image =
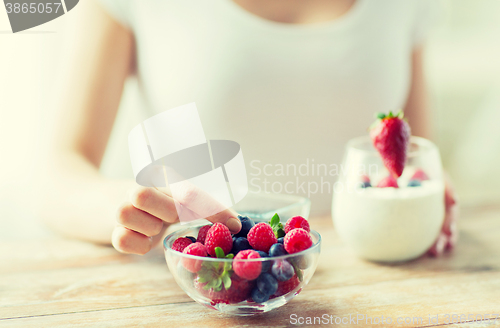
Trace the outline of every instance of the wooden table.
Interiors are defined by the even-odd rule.
[[[489,318],[500,317],[500,213],[500,206],[463,208],[460,224],[461,240],[455,251],[439,259],[425,257],[408,263],[396,265],[381,265],[358,259],[336,236],[329,217],[311,219],[312,228],[321,232],[323,241],[320,263],[309,285],[289,304],[268,313],[251,317],[229,317],[205,308],[191,300],[177,285],[168,271],[162,250],[158,249],[143,257],[122,255],[110,247],[100,246],[50,235],[26,239],[21,236],[0,241],[0,327],[51,327],[71,325],[90,326],[161,326],[165,327],[294,326],[294,319],[312,317],[333,316],[333,322],[352,316],[391,317],[393,324],[377,325],[373,326],[431,327],[445,325],[446,314],[470,314],[483,319],[479,324],[462,323],[448,325],[455,327],[485,327]],[[410,324],[395,325],[397,317],[406,318],[421,317],[423,321]],[[363,320],[356,326],[371,327]],[[496,324],[491,323],[487,327],[500,326],[500,318]],[[428,320],[438,315],[439,323]],[[355,326],[354,324],[340,324],[337,326]]]

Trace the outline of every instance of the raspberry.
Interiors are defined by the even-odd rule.
[[[172,249],[179,252],[183,252],[184,249],[189,245],[193,243],[189,238],[184,237],[180,237],[176,239],[172,245]]]
[[[278,281],[278,287],[277,291],[270,297],[273,298],[278,297],[286,294],[295,289],[300,283],[299,279],[298,278],[295,274],[292,278],[286,281]]]
[[[205,242],[206,236],[208,231],[211,227],[211,225],[207,225],[203,226],[199,229],[198,236],[196,241],[201,243],[204,244]]]
[[[197,242],[189,245],[183,250],[183,254],[193,255],[202,257],[206,257],[207,255],[206,247],[202,244]],[[181,261],[183,266],[189,271],[193,273],[197,272],[201,269],[203,260],[198,260],[186,257],[182,257]]]
[[[224,225],[220,223],[214,223],[208,231],[206,235],[205,242],[206,249],[208,254],[214,257],[216,256],[215,251],[215,247],[221,247],[224,252],[224,254],[228,254],[231,250],[233,245],[232,237],[230,232],[228,228]]]
[[[359,185],[362,188],[366,188],[371,187],[371,183],[370,178],[366,175],[362,175],[360,179],[361,181]]]
[[[277,239],[270,225],[266,223],[262,222],[252,227],[249,232],[247,237],[250,244],[254,249],[266,252],[268,252],[270,247],[274,244],[277,243]]]
[[[286,251],[291,254],[299,252],[307,249],[312,246],[312,240],[308,232],[301,228],[294,229],[286,234],[284,241],[284,246]]]
[[[389,187],[398,188],[397,180],[392,176],[387,176],[387,177],[381,180],[377,185],[378,188],[384,188]]]
[[[234,258],[233,265],[233,269],[236,274],[240,277],[247,280],[253,280],[257,278],[260,274],[262,270],[262,263],[259,261],[239,261],[237,260],[256,259],[260,258],[260,254],[253,250],[243,250],[238,253]]]
[[[417,180],[422,181],[429,180],[429,178],[427,174],[422,170],[421,169],[417,169],[413,175],[410,180]]]
[[[284,230],[285,230],[285,234],[296,228],[301,228],[307,231],[308,232],[310,231],[310,227],[308,221],[304,218],[300,216],[296,216],[291,218],[286,222]]]

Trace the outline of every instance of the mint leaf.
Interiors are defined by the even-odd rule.
[[[295,263],[295,261],[290,261],[298,278],[301,283],[303,279],[303,277],[302,272]]]
[[[234,255],[235,254],[229,253],[231,254],[226,255],[226,258],[231,259],[233,259]]]
[[[232,283],[230,278],[230,274],[227,272],[222,275],[222,279],[224,286],[224,287],[227,291],[231,287],[231,283]]]
[[[280,219],[277,213],[271,218],[269,225],[270,223],[271,227],[272,227],[277,224],[280,223]]]
[[[273,231],[276,237],[276,238],[280,238],[285,236],[285,232],[281,223],[279,223],[279,224],[273,227]]]
[[[269,223],[277,239],[278,238],[282,237],[285,235],[285,231],[283,230],[283,226],[277,213],[272,217],[272,218]]]
[[[225,258],[225,256],[224,252],[221,247],[216,247],[215,249],[215,253],[217,258]]]

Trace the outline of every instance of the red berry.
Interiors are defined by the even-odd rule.
[[[308,232],[302,228],[294,229],[285,235],[284,240],[284,246],[286,251],[291,254],[299,252],[307,249],[312,246],[312,240]]]
[[[248,233],[247,238],[251,246],[256,250],[268,252],[270,247],[274,244],[277,243],[277,239],[271,227],[268,223],[262,222],[253,226]]]
[[[225,254],[227,254],[231,251],[233,242],[231,234],[229,230],[226,226],[221,223],[214,223],[207,233],[205,240],[205,244],[208,254],[214,257],[216,256],[215,251],[215,247],[221,247]]]
[[[206,247],[202,244],[197,242],[189,245],[183,250],[183,254],[187,254],[197,256],[204,257],[208,256],[207,255]],[[183,266],[189,271],[193,273],[197,272],[201,269],[203,260],[198,260],[186,257],[182,257],[181,261]]]
[[[234,258],[233,263],[233,269],[236,274],[243,279],[252,280],[256,279],[260,274],[262,270],[262,262],[258,261],[239,261],[237,260],[256,259],[260,258],[260,254],[253,250],[244,250],[239,252]]]
[[[234,274],[231,277],[231,287],[227,291],[223,286],[220,291],[216,291],[212,288],[207,290],[203,288],[208,282],[203,283],[199,282],[197,277],[194,281],[194,287],[203,295],[211,300],[213,305],[220,303],[231,304],[238,303],[243,301],[250,297],[250,293],[254,287],[255,282],[246,280],[241,278]]]
[[[211,225],[206,225],[201,227],[198,233],[197,240],[197,242],[199,242],[203,244],[205,243],[206,236],[208,231],[211,227]]]
[[[422,170],[421,169],[417,169],[413,175],[410,180],[417,180],[422,181],[429,180],[429,178],[426,173]]]
[[[384,188],[389,187],[398,188],[397,180],[391,176],[387,176],[387,177],[381,180],[377,185],[378,188]]]
[[[286,281],[278,281],[278,287],[277,291],[270,297],[273,298],[278,297],[286,294],[295,289],[300,283],[299,279],[298,278],[295,274],[292,278]]]
[[[301,228],[307,231],[308,232],[310,231],[310,227],[308,221],[304,218],[300,216],[296,216],[291,218],[286,222],[284,230],[285,230],[285,234],[292,230],[296,228]]]
[[[192,242],[189,238],[183,237],[179,237],[173,243],[171,248],[176,251],[183,252],[183,251],[188,245],[192,244]]]
[[[403,120],[402,112],[396,115],[395,116],[390,111],[387,116],[383,114],[379,115],[380,120],[376,122],[376,125],[370,129],[370,136],[374,146],[382,157],[384,165],[395,178],[400,177],[403,171],[406,161],[410,135],[410,128],[407,122]]]

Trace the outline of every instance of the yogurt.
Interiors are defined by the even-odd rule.
[[[386,262],[407,261],[418,257],[431,247],[440,232],[443,222],[445,213],[444,202],[444,185],[441,180],[423,181],[420,187],[405,187],[408,181],[400,181],[400,188],[359,188],[342,190],[335,193],[332,211],[333,215],[334,227],[341,238],[354,249],[358,255],[368,260]]]

